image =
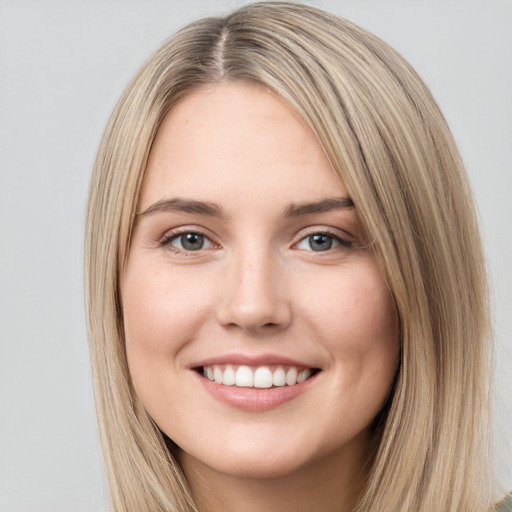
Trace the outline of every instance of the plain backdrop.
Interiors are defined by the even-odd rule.
[[[93,1],[51,0],[0,0],[0,453],[0,512],[65,512],[106,511],[106,495],[95,421],[83,307],[82,272],[83,231],[89,175],[103,128],[120,93],[139,66],[159,44],[185,23],[206,15],[221,14],[243,3],[224,0],[189,0],[182,2],[155,0]],[[512,2],[508,0],[340,0],[308,2],[331,11],[368,28],[399,50],[416,68],[433,91],[450,124],[468,169],[477,199],[491,274],[496,341],[495,466],[501,485],[512,490],[512,200]]]

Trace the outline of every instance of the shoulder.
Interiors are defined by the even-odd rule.
[[[510,494],[496,506],[496,512],[512,512],[512,494]]]

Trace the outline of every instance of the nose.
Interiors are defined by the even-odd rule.
[[[221,296],[217,309],[217,316],[219,323],[225,327],[238,327],[245,331],[260,332],[274,332],[285,328],[290,324],[292,315],[286,288],[283,281],[283,273],[274,258],[267,254],[258,251],[251,254],[245,254],[233,257],[222,279]]]

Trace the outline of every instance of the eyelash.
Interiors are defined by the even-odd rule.
[[[324,252],[331,253],[336,250],[340,250],[353,248],[354,242],[341,237],[340,235],[329,230],[316,230],[312,229],[311,231],[302,233],[300,238],[298,242],[294,243],[294,247],[305,241],[309,238],[315,236],[322,236],[330,238],[339,244],[337,247],[329,248],[324,251],[320,251],[306,250],[307,252],[320,253]]]
[[[195,252],[199,252],[205,249],[202,247],[195,251],[176,247],[171,244],[180,237],[188,234],[201,236],[211,244],[211,248],[216,248],[220,246],[211,241],[210,238],[200,231],[192,229],[183,229],[181,230],[172,232],[165,235],[159,243],[159,246],[167,248],[173,252],[187,255],[191,255]],[[331,231],[327,230],[313,230],[301,233],[301,236],[299,240],[292,245],[295,246],[313,236],[324,236],[330,238],[340,245],[333,248],[329,247],[327,250],[323,251],[304,250],[307,252],[316,253],[323,253],[321,252],[331,253],[335,250],[340,250],[353,248],[354,242],[346,239]]]
[[[197,230],[191,229],[182,229],[177,231],[166,234],[163,238],[159,243],[159,247],[164,247],[176,253],[180,254],[191,255],[195,252],[199,252],[204,249],[202,248],[196,251],[178,248],[172,245],[172,242],[176,240],[181,236],[190,234],[200,236],[202,237],[210,243],[212,247],[218,247],[218,245],[211,241],[210,238],[203,233]]]

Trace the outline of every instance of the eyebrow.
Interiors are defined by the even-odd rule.
[[[161,200],[153,204],[143,211],[136,214],[137,215],[146,215],[158,212],[183,212],[208,216],[221,217],[222,215],[222,211],[220,207],[213,203],[194,200],[181,198],[173,198]]]
[[[288,218],[291,217],[297,217],[312,214],[322,213],[334,210],[342,210],[354,207],[353,202],[349,197],[342,197],[340,198],[328,198],[317,202],[298,204],[292,204],[285,210],[284,217]]]
[[[141,212],[135,214],[142,216],[160,212],[182,212],[207,216],[222,217],[223,213],[221,207],[214,203],[182,198],[172,198],[158,201]],[[284,215],[285,218],[297,217],[337,210],[349,209],[354,207],[353,202],[349,197],[342,197],[340,198],[329,198],[310,203],[294,204],[289,205],[285,210]]]

